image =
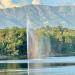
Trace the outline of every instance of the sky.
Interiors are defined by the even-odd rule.
[[[75,5],[75,0],[0,0],[0,8],[5,8],[18,7],[25,5],[27,5],[31,4],[35,5],[39,4],[40,5],[47,5],[54,6],[67,5]]]
[[[41,0],[42,4],[55,6],[56,5],[74,5],[75,4],[75,0]]]
[[[75,5],[75,0],[12,0],[14,2],[19,4],[23,3],[23,4],[25,3],[25,4],[32,4],[33,3],[33,4],[38,4],[39,1],[41,2],[39,4],[41,4],[41,5],[43,4],[43,5],[53,5],[54,7],[55,5],[64,5],[67,4],[67,5],[71,5],[72,4]],[[34,3],[33,2],[34,2]]]

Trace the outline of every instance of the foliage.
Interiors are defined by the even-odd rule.
[[[38,36],[38,38],[42,38],[43,34],[44,35],[50,39],[50,43],[52,44],[50,44],[53,52],[58,55],[75,55],[75,30],[70,29],[66,28],[64,28],[61,26],[53,27],[47,26],[45,27],[37,28],[35,31]]]
[[[26,28],[22,28],[12,27],[14,28],[10,28],[0,29],[0,55],[14,56],[17,55],[26,55],[27,46],[26,45]]]

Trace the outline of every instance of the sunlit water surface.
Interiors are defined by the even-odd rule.
[[[75,57],[74,56],[70,56],[68,57],[51,57],[44,59],[34,59],[30,60],[30,67],[29,74],[32,75],[75,75]],[[52,65],[51,66],[51,64],[52,64]]]

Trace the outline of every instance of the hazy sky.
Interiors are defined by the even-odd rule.
[[[17,6],[15,7],[17,7],[25,5],[33,4],[37,5],[35,4],[44,5],[49,5],[54,6],[59,5],[57,6],[64,5],[75,5],[75,0],[0,0],[0,8],[9,8]]]
[[[36,5],[38,1],[42,2],[39,4],[50,5],[66,5],[64,4],[71,5],[71,4],[75,5],[75,0],[16,0],[12,0],[14,3],[23,4],[21,3],[25,4],[23,3],[28,4],[32,4],[33,1],[34,1],[34,2]]]

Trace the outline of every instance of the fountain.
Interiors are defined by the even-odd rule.
[[[28,38],[27,36],[28,40],[28,54],[29,60],[39,60],[45,59],[51,55],[52,54],[51,50],[52,52],[51,48],[52,50],[51,46],[51,42],[50,38],[44,35],[41,36],[41,37],[37,34],[36,29],[35,30],[31,24],[30,18],[28,18],[28,29],[27,27],[28,31]],[[32,72],[31,69],[37,69],[46,67],[50,65],[51,64],[47,64],[41,63],[39,65],[38,61],[37,63],[30,63],[30,61],[29,62],[29,74],[32,75],[39,75],[37,74],[42,75],[44,74],[42,73],[40,73]]]

